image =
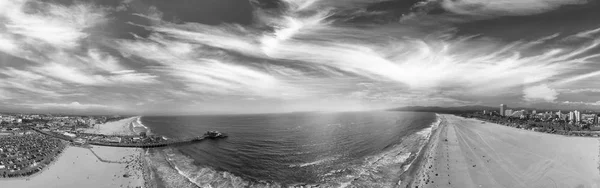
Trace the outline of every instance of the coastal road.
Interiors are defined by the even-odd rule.
[[[438,187],[475,188],[482,187],[533,188],[574,187],[578,188],[591,187],[595,188],[600,186],[599,156],[600,152],[600,140],[595,138],[569,137],[528,131],[456,116],[443,115],[444,120],[436,133],[432,135],[430,150],[425,153],[420,172],[416,176],[412,187]]]

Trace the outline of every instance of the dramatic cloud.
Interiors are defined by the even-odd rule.
[[[382,6],[393,1],[347,0],[282,0],[276,8],[256,6],[251,24],[224,23],[213,25],[178,18],[176,13],[160,12],[164,9],[149,2],[125,3],[106,8],[93,1],[60,4],[52,1],[6,0],[0,2],[0,64],[4,66],[0,73],[0,100],[9,104],[25,104],[27,108],[107,110],[114,104],[124,111],[137,112],[141,105],[153,113],[174,106],[173,113],[194,112],[213,108],[219,111],[249,111],[254,106],[264,112],[307,110],[351,110],[386,108],[402,105],[462,105],[506,103],[499,100],[534,103],[543,102],[556,104],[566,101],[587,101],[567,97],[599,87],[593,80],[599,76],[600,25],[591,25],[570,33],[556,32],[545,36],[516,40],[488,36],[484,33],[476,35],[462,35],[449,19],[461,18],[462,23],[474,20],[480,21],[501,16],[525,16],[551,11],[566,5],[578,5],[588,2],[581,0],[501,0],[423,1],[403,8],[402,14]],[[448,11],[436,16],[425,9],[436,2],[438,7]],[[368,20],[385,14],[391,19]]]

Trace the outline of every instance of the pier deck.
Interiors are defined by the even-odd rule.
[[[126,147],[145,148],[164,147],[168,146],[185,144],[202,141],[203,140],[207,138],[206,136],[201,136],[203,137],[197,138],[189,139],[173,141],[168,141],[157,143],[118,143],[102,142],[92,141],[88,142],[88,144],[93,145],[105,146],[116,147]]]
[[[182,139],[166,140],[157,142],[145,143],[124,143],[106,142],[94,140],[88,140],[86,144],[102,146],[117,147],[150,148],[159,147],[163,147],[177,145],[188,144],[205,140],[206,139],[221,138],[223,137],[213,137],[205,135],[198,137],[194,138]],[[52,132],[47,132],[31,126],[31,129],[44,135],[53,137],[72,142],[74,141],[74,138]],[[109,137],[121,137],[121,136],[109,135],[103,135]],[[130,136],[122,136],[123,137],[132,137]]]

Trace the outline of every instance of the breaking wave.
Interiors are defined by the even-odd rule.
[[[339,158],[335,156],[331,157],[328,157],[311,162],[306,163],[294,164],[288,166],[291,167],[303,167],[317,165],[324,163],[326,163],[334,161]]]
[[[185,155],[172,148],[163,149],[160,153],[165,156],[164,157],[169,166],[175,170],[180,175],[196,186],[201,187],[255,187],[259,188],[282,187],[280,184],[263,181],[257,181],[251,180],[237,176],[229,172],[216,170],[210,167],[204,166],[197,166],[192,158],[188,157]]]
[[[142,123],[142,119],[141,121],[142,116],[138,116],[137,118],[136,116],[136,120],[131,122],[131,129],[134,133],[139,134],[141,132],[150,132],[150,129]]]

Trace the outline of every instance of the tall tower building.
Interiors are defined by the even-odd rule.
[[[569,111],[569,121],[571,122],[575,122],[576,117],[575,119],[575,114],[572,110],[570,113]]]
[[[505,112],[506,108],[507,108],[505,104],[501,104],[500,107],[500,114],[501,116],[505,116],[506,115]]]

